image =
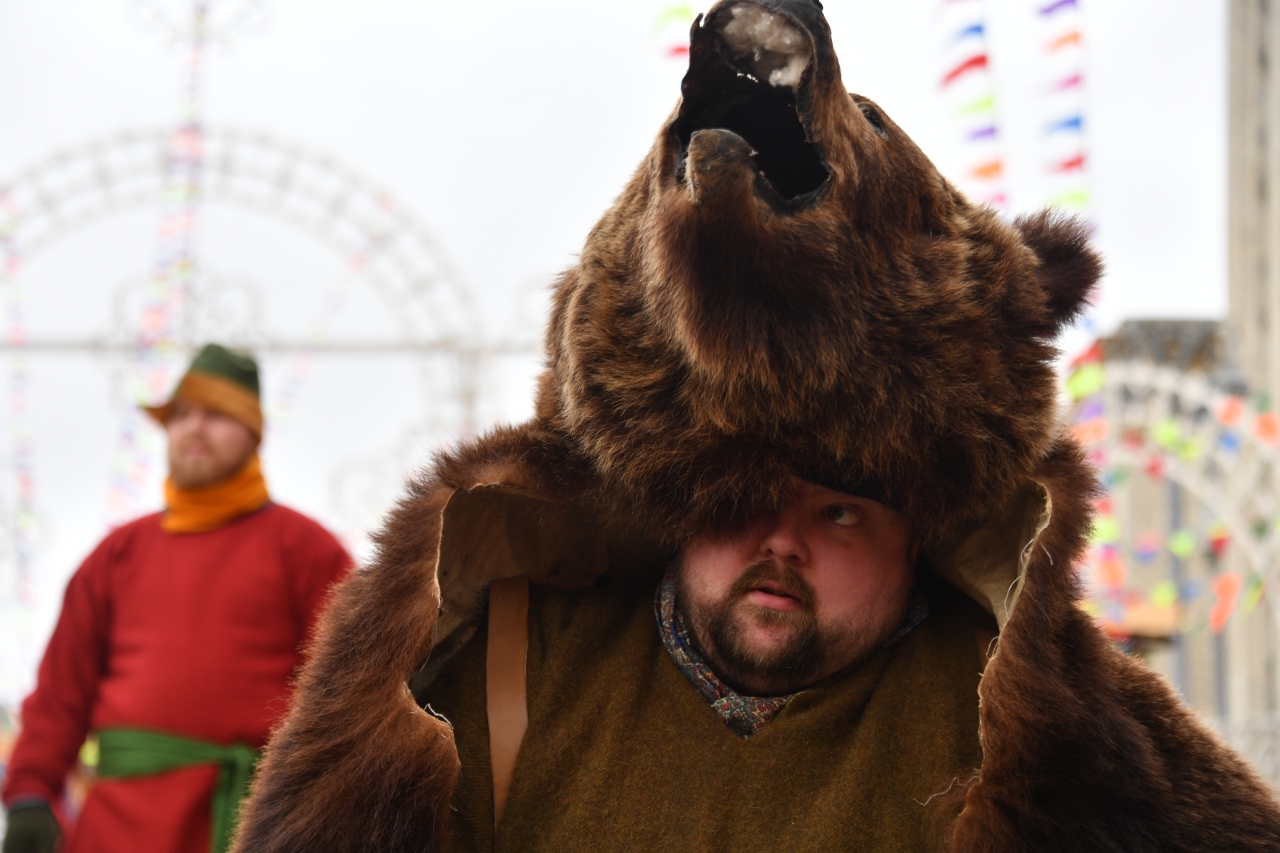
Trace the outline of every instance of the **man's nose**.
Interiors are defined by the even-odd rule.
[[[806,565],[809,559],[809,553],[799,520],[789,513],[784,513],[770,520],[770,524],[759,544],[760,556],[765,559],[773,559],[779,562],[799,567]]]

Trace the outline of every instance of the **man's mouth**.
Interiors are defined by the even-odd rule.
[[[683,83],[683,102],[672,130],[680,146],[676,168],[676,180],[685,181],[689,141],[698,130],[727,130],[743,139],[753,149],[758,191],[768,200],[792,207],[810,202],[829,177],[821,154],[806,130],[807,92],[812,77],[813,51],[808,35],[788,19],[747,2],[720,9],[694,34],[689,71]]]
[[[802,609],[803,603],[799,597],[789,592],[780,586],[767,583],[755,586],[748,591],[747,598],[756,605],[776,610],[788,611]]]
[[[210,448],[204,443],[197,441],[190,441],[182,443],[179,447],[180,454],[186,457],[204,457],[212,455]]]

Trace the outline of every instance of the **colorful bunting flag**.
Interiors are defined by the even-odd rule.
[[[1241,615],[1246,618],[1254,611],[1265,595],[1265,585],[1262,578],[1254,572],[1249,577],[1245,584],[1241,604]]]
[[[1135,541],[1134,551],[1140,562],[1148,563],[1154,560],[1160,553],[1162,549],[1162,537],[1158,532],[1148,531],[1139,535]]]
[[[692,22],[696,19],[697,13],[689,3],[677,2],[666,7],[656,17],[652,28],[653,38],[661,40],[663,56],[674,59],[685,60],[689,56],[688,35]]]
[[[996,99],[993,93],[986,93],[959,108],[953,115],[957,118],[970,118],[980,116],[989,116],[995,113]]]
[[[1156,423],[1152,428],[1152,439],[1156,445],[1166,450],[1171,450],[1178,446],[1182,439],[1182,427],[1178,420],[1171,418],[1165,418]]]
[[[1072,435],[1082,444],[1087,446],[1106,440],[1110,430],[1110,423],[1105,417],[1099,417],[1078,424],[1072,428]]]
[[[1109,545],[1119,541],[1121,531],[1119,523],[1114,517],[1106,516],[1095,518],[1092,531],[1092,540],[1094,544]]]
[[[1207,538],[1210,549],[1216,558],[1220,558],[1224,556],[1230,541],[1230,536],[1229,531],[1225,524],[1216,521],[1211,527]]]
[[[1127,580],[1127,571],[1123,561],[1113,549],[1105,549],[1096,566],[1095,579],[1100,585],[1115,590],[1123,588]]]
[[[959,126],[957,135],[964,145],[966,162],[956,172],[964,177],[958,182],[966,194],[987,205],[1000,209],[1008,208],[1008,198],[1004,186],[1006,176],[1004,152],[1000,148],[1000,129],[997,117],[995,88],[992,71],[993,64],[987,41],[989,31],[984,14],[985,2],[972,2],[961,4],[947,2],[942,14],[947,35],[942,44],[940,87]]]
[[[1052,91],[1059,92],[1080,88],[1083,83],[1083,75],[1078,71],[1068,75],[1055,83],[1052,87]]]
[[[999,178],[1003,173],[1003,165],[1001,161],[997,160],[982,164],[974,168],[971,173],[972,177],[984,180],[988,180]],[[994,136],[995,127],[990,128]]]
[[[945,88],[953,84],[967,73],[987,69],[989,64],[988,55],[984,53],[972,56],[961,62],[945,74],[941,84]]]
[[[1259,441],[1270,449],[1275,449],[1280,443],[1280,418],[1273,412],[1267,411],[1258,415],[1254,423],[1254,432]]]
[[[1069,8],[1076,8],[1078,4],[1078,0],[1057,0],[1044,7],[1040,11],[1041,16],[1049,16],[1057,13]]]
[[[1079,115],[1075,115],[1066,117],[1052,123],[1048,127],[1047,132],[1051,134],[1061,132],[1079,132],[1083,130],[1083,117]]]
[[[1176,451],[1178,456],[1181,461],[1190,463],[1195,461],[1203,455],[1204,449],[1201,439],[1197,437],[1191,437],[1182,442],[1177,446]]]
[[[1066,383],[1067,391],[1073,400],[1078,400],[1101,392],[1105,384],[1105,372],[1102,364],[1090,363],[1082,366],[1070,375]]]
[[[1058,172],[1067,172],[1081,170],[1085,167],[1085,154],[1078,154],[1073,157],[1066,159],[1051,167],[1051,171]]]
[[[1090,346],[1068,362],[1068,366],[1072,371],[1087,363],[1099,363],[1103,361],[1105,357],[1105,353],[1103,345],[1101,341],[1095,340]]]
[[[1234,454],[1238,452],[1240,448],[1240,439],[1237,433],[1227,430],[1221,433],[1219,437],[1219,447],[1228,454]]]
[[[1242,586],[1242,581],[1238,573],[1232,572],[1223,572],[1216,577],[1213,582],[1213,590],[1215,598],[1209,617],[1209,626],[1214,634],[1221,634],[1235,609],[1238,603]]]
[[[1048,42],[1045,47],[1046,52],[1053,53],[1068,47],[1077,47],[1081,45],[1083,40],[1080,32],[1076,30],[1061,35]]]
[[[1190,530],[1178,530],[1169,537],[1167,545],[1170,552],[1180,559],[1185,560],[1191,557],[1196,549],[1196,538]]]
[[[1075,420],[1078,422],[1105,416],[1106,411],[1105,402],[1101,395],[1096,394],[1088,397],[1081,401],[1077,407]]]
[[[1115,466],[1108,469],[1105,475],[1104,480],[1105,488],[1112,489],[1122,484],[1128,479],[1128,471],[1121,467]]]
[[[1078,210],[1086,209],[1091,204],[1091,195],[1086,189],[1073,189],[1054,194],[1050,199],[1050,206]]]
[[[1245,400],[1239,396],[1231,396],[1222,400],[1215,406],[1214,413],[1219,422],[1226,427],[1234,428],[1239,425],[1245,410]]]
[[[1161,607],[1171,606],[1178,602],[1179,598],[1179,591],[1176,584],[1170,580],[1166,580],[1160,582],[1153,587],[1150,597],[1151,604]]]

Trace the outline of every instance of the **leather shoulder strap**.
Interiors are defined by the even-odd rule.
[[[526,686],[526,660],[528,640],[529,581],[527,575],[491,581],[490,585],[486,669],[487,712],[493,782],[493,798],[495,825],[500,821],[510,789],[518,753],[528,725]]]

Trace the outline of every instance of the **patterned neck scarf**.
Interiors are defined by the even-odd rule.
[[[676,605],[677,586],[674,571],[668,570],[658,588],[655,603],[655,613],[664,647],[681,672],[733,732],[745,740],[755,735],[787,705],[796,694],[770,697],[743,696],[721,680],[695,647]],[[928,616],[927,598],[913,589],[904,622],[888,645],[894,645]]]

